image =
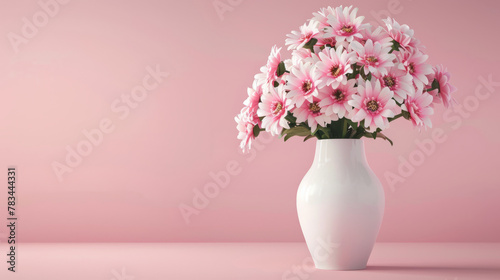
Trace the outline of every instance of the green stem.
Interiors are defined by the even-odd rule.
[[[342,138],[346,138],[347,130],[348,123],[347,122],[345,118],[343,120],[342,136]]]
[[[391,122],[403,116],[403,113],[401,113],[392,118],[389,118],[389,122]]]

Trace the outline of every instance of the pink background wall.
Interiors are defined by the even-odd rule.
[[[428,155],[419,151],[415,141],[430,141],[433,129],[419,133],[406,122],[395,123],[387,133],[395,142],[394,148],[383,141],[365,140],[368,160],[386,188],[386,213],[378,241],[500,241],[500,178],[497,171],[500,161],[498,120],[500,83],[486,88],[480,81],[482,76],[500,82],[498,44],[500,1],[413,1],[409,0],[349,1],[241,1],[237,0],[175,1],[152,0],[146,1],[68,1],[45,22],[37,1],[4,1],[0,10],[0,85],[0,167],[18,166],[19,238],[26,242],[270,241],[303,241],[296,214],[295,197],[298,184],[312,161],[315,142],[302,143],[298,138],[285,143],[278,139],[264,141],[251,155],[239,154],[234,120],[255,74],[266,59],[272,45],[284,45],[285,35],[298,27],[320,7],[355,4],[368,21],[375,21],[378,15],[390,15],[414,28],[417,36],[427,46],[431,64],[445,64],[453,74],[452,83],[459,88],[456,97],[464,106],[461,113],[438,110],[433,120],[435,129],[442,134]],[[86,156],[58,181],[52,166],[54,162],[64,163],[68,145],[74,149],[86,139],[81,131],[97,129],[103,119],[111,124],[113,131],[105,134]],[[208,205],[184,222],[179,205],[193,205],[194,192],[215,181],[209,174],[226,170],[228,165],[233,172],[226,187],[208,199]],[[134,87],[142,85],[148,67],[157,67],[170,75],[130,107],[128,116],[111,108],[113,104],[123,109],[122,94],[128,96]],[[25,17],[32,21],[33,15],[38,15],[38,30],[25,30],[27,37],[15,48],[9,40],[10,31],[21,37]],[[411,161],[414,168],[404,173],[397,172],[402,158]],[[385,177],[388,173],[399,174],[404,182],[390,184]],[[220,18],[213,3],[232,5]],[[0,190],[0,207],[4,209],[7,190]],[[6,182],[6,171],[0,171],[0,181]]]

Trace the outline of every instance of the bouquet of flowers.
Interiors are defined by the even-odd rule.
[[[392,143],[382,132],[389,127],[390,122],[402,117],[420,129],[433,126],[430,119],[434,112],[434,104],[439,103],[447,107],[455,102],[451,94],[456,90],[449,82],[450,74],[444,66],[427,64],[428,56],[419,40],[414,37],[414,31],[406,24],[401,25],[392,18],[384,19],[385,27],[364,24],[362,16],[357,16],[357,8],[340,6],[336,8],[326,7],[317,12],[297,31],[292,32],[285,41],[292,58],[282,60],[280,48],[273,46],[266,64],[255,77],[252,87],[248,89],[248,97],[244,102],[244,107],[235,118],[239,132],[237,138],[241,140],[241,147],[244,151],[249,149],[253,140],[264,130],[274,135],[280,135],[285,141],[294,136],[304,137],[304,141],[314,137],[319,139],[372,137],[385,139]]]

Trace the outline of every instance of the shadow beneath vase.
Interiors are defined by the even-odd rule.
[[[433,275],[440,274],[450,276],[468,275],[470,276],[474,275],[483,276],[497,276],[500,280],[500,264],[497,266],[486,266],[482,267],[478,266],[413,266],[380,265],[375,265],[366,267],[365,271],[377,272],[402,273],[406,273],[427,275],[431,274]]]

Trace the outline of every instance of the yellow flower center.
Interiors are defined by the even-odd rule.
[[[353,27],[349,25],[345,25],[340,29],[344,32],[347,33],[351,33],[353,31]]]
[[[314,102],[310,104],[309,107],[309,108],[311,112],[317,114],[315,113],[319,113],[321,109],[318,104],[318,102]]]
[[[372,112],[376,112],[378,110],[379,106],[377,101],[373,100],[370,101],[366,103],[368,104],[366,105],[368,110]]]
[[[366,58],[367,61],[371,63],[375,63],[379,61],[378,60],[375,56],[368,56],[370,57]]]
[[[331,75],[334,77],[338,77],[341,71],[341,69],[340,65],[334,65],[333,67],[332,65],[331,71]]]
[[[385,86],[389,87],[393,87],[395,85],[395,81],[393,77],[389,76],[384,76],[383,79]]]
[[[332,94],[334,98],[338,101],[342,101],[344,99],[344,95],[342,91],[340,89],[336,89]]]
[[[412,74],[415,72],[415,66],[413,62],[411,64],[410,62],[409,69],[409,73]]]
[[[275,115],[279,113],[282,109],[282,105],[279,101],[276,105],[275,110],[274,108],[273,114],[275,114]]]
[[[312,86],[312,85],[311,81],[307,80],[303,83],[302,88],[303,92],[307,93],[308,92],[311,90]]]

